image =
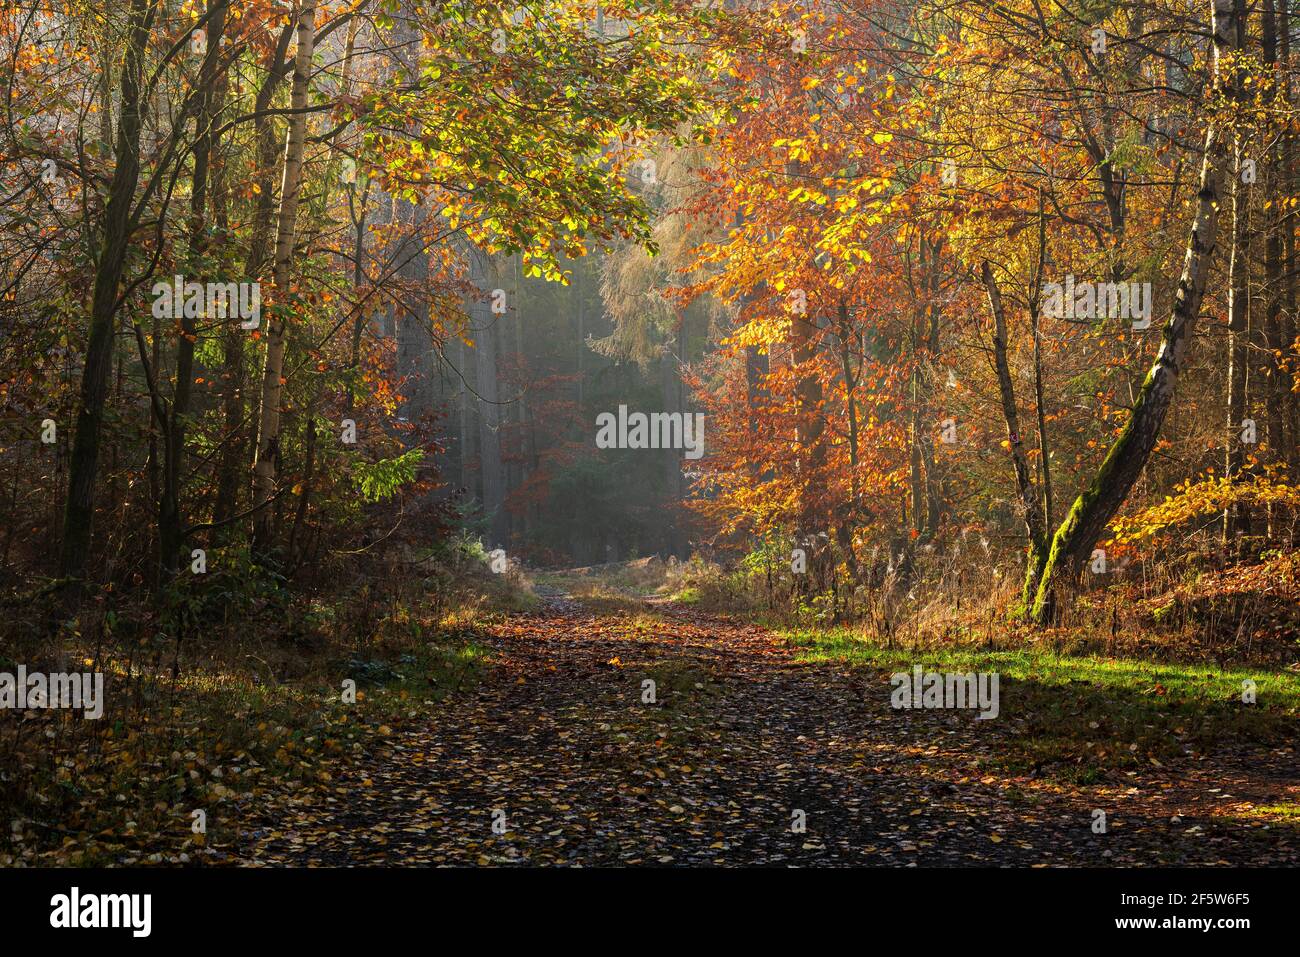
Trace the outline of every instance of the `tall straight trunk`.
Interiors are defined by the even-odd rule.
[[[1247,408],[1248,368],[1248,353],[1250,334],[1249,234],[1247,224],[1250,205],[1249,191],[1241,181],[1241,148],[1238,142],[1234,150],[1234,171],[1231,206],[1233,219],[1229,257],[1229,279],[1226,396],[1225,478],[1232,480],[1241,472],[1245,457],[1245,451],[1242,440],[1243,418]],[[1249,516],[1245,506],[1241,503],[1229,505],[1225,511],[1222,533],[1223,544],[1227,546],[1249,530]]]
[[[584,404],[584,376],[583,361],[587,346],[585,340],[586,335],[585,322],[585,295],[583,278],[585,258],[580,258],[573,263],[574,278],[573,283],[573,300],[575,304],[575,315],[577,326],[576,379],[576,397],[579,417],[585,421]]]
[[[460,485],[467,495],[473,495],[473,470],[472,466],[475,450],[474,420],[471,407],[472,397],[467,380],[470,374],[469,361],[470,356],[469,348],[461,337],[457,335],[455,344],[456,350],[459,388],[457,392],[458,412],[458,456]]]
[[[910,267],[907,275],[913,301],[912,319],[909,334],[909,342],[913,365],[909,380],[909,477],[911,525],[916,537],[927,536],[936,531],[942,520],[943,507],[941,481],[936,469],[932,429],[926,425],[933,412],[933,361],[938,351],[940,321],[939,296],[942,279],[940,268],[942,238],[933,241],[921,236],[917,254],[919,282],[913,282]]]
[[[429,250],[424,236],[429,213],[425,203],[412,203],[398,194],[392,201],[394,218],[400,224],[398,245],[393,257],[402,292],[394,301],[394,321],[397,343],[397,367],[402,383],[401,415],[414,423],[433,412],[434,349],[430,325],[430,307],[426,290],[429,266]],[[403,3],[394,29],[395,55],[400,66],[394,79],[413,83],[419,76],[421,57],[415,21],[409,3]]]
[[[520,376],[516,406],[516,419],[519,431],[520,487],[528,489],[537,465],[536,458],[537,452],[529,390],[531,383],[531,375],[528,360],[526,325],[520,276],[521,262],[516,258],[512,297],[515,315],[514,329],[517,366]],[[525,538],[530,535],[536,524],[537,506],[533,496],[529,493],[519,517],[521,533]]]
[[[277,136],[273,117],[264,114],[271,109],[276,91],[285,75],[285,60],[291,40],[295,32],[290,26],[286,26],[277,41],[277,46],[265,79],[255,99],[254,139],[257,153],[257,165],[255,180],[257,196],[250,233],[249,249],[245,270],[249,278],[260,276],[270,255],[273,220],[275,216],[276,200],[275,184],[276,174],[283,169],[283,148]]]
[[[510,460],[508,470],[507,498],[515,495],[523,487],[527,464],[524,452],[524,391],[522,376],[524,359],[522,345],[522,319],[519,295],[519,260],[513,256],[508,260],[509,281],[503,286],[507,292],[509,308],[507,320],[503,335],[508,336],[511,355],[510,366],[518,377],[512,386],[508,414],[511,424]],[[512,544],[524,540],[527,512],[507,510],[510,540]]]
[[[239,500],[247,490],[246,477],[248,468],[245,398],[245,334],[237,322],[230,322],[223,337],[223,421],[225,446],[220,460],[214,520],[224,537],[234,531],[224,526],[239,512]],[[257,191],[244,274],[248,281],[258,281],[265,263],[269,247],[275,196],[275,175],[280,166],[278,142],[271,116],[259,115],[254,121],[253,139],[256,145],[256,171],[254,177]],[[284,76],[284,62],[294,31],[288,24],[278,38],[266,77],[255,98],[255,113],[262,114],[271,107],[275,91]]]
[[[914,354],[914,367],[910,376],[909,475],[911,523],[912,530],[918,537],[925,529],[925,513],[924,480],[922,448],[924,426],[922,422],[921,403],[921,385],[920,358]]]
[[[353,293],[359,302],[366,275],[366,225],[371,182],[367,179],[358,197],[353,192],[348,199],[354,226],[353,247]],[[358,308],[353,318],[349,354],[349,374],[347,380],[346,410],[349,415],[354,411],[360,383],[361,352],[365,328],[367,323],[367,311],[363,308]]]
[[[826,456],[826,450],[822,441],[824,429],[823,391],[822,382],[815,366],[818,353],[817,324],[812,314],[812,304],[805,296],[805,309],[792,314],[789,336],[790,362],[795,375],[797,469],[800,474],[800,537],[828,532],[819,527],[818,502],[824,492],[822,471]],[[802,175],[802,163],[798,160],[789,160],[784,167],[789,182],[800,182]]]
[[[1295,239],[1297,210],[1293,205],[1280,219],[1284,250],[1284,307],[1282,315],[1282,336],[1287,348],[1287,370],[1286,413],[1287,425],[1292,441],[1286,450],[1290,475],[1293,480],[1300,476],[1300,397],[1296,390],[1300,377],[1300,352],[1296,350],[1297,326],[1297,305]],[[1282,107],[1289,112],[1292,108],[1292,95],[1289,0],[1278,0],[1280,51],[1282,78]],[[1287,195],[1295,196],[1300,185],[1297,181],[1295,161],[1295,134],[1289,124],[1281,134],[1281,184]]]
[[[413,423],[433,412],[434,349],[430,325],[429,301],[423,287],[428,283],[429,255],[423,236],[428,208],[415,205],[400,197],[394,200],[395,219],[406,228],[394,257],[403,292],[396,300],[394,307],[397,344],[397,369],[402,382],[401,414]]]
[[[998,286],[989,261],[983,261],[981,269],[981,277],[987,293],[994,322],[993,348],[1002,409],[1007,432],[1019,501],[1028,540],[1025,582],[1022,591],[1022,604],[1028,608],[1047,557],[1047,533],[1045,520],[1028,462],[1018,419],[1018,412],[1008,357],[1006,315]]]
[[[221,541],[231,530],[226,524],[238,511],[240,485],[239,478],[245,463],[243,436],[243,355],[245,336],[237,320],[229,318],[222,333],[221,399],[222,445],[216,468],[215,498],[212,509],[213,541]],[[212,214],[216,243],[225,244],[230,238],[229,209],[229,175],[224,151],[216,150],[212,158]],[[229,73],[223,69],[218,81],[217,99],[223,103],[228,90]]]
[[[86,358],[83,370],[79,407],[71,455],[60,560],[61,576],[79,581],[73,593],[80,594],[91,543],[95,488],[107,385],[112,358],[115,317],[128,246],[132,207],[140,170],[139,150],[141,123],[140,92],[144,53],[148,43],[155,4],[146,0],[132,0],[129,31],[120,81],[120,115],[115,146],[115,166],[109,188],[100,253],[95,272]]]
[[[769,369],[769,356],[756,345],[746,345],[744,349],[744,365],[746,389],[745,395],[748,429],[751,441],[757,442],[761,419],[760,404],[764,394],[765,384]],[[737,316],[743,318],[751,298],[750,293],[746,292],[739,297]],[[748,468],[751,480],[758,481],[760,477],[760,470],[757,461],[749,461]],[[735,215],[735,229],[739,230],[744,224],[744,210],[738,204]]]
[[[181,308],[180,333],[177,343],[173,395],[164,447],[163,485],[159,508],[159,584],[164,584],[173,579],[180,566],[185,520],[180,500],[188,419],[192,400],[194,359],[197,334],[194,319]],[[199,78],[198,134],[195,140],[189,222],[189,273],[201,282],[205,280],[199,275],[208,246],[208,223],[207,210],[209,178],[214,150],[219,147],[214,130],[223,106],[218,75],[221,58],[221,40],[224,35],[228,0],[211,0],[207,32],[208,43]]]
[[[678,518],[683,486],[681,450],[666,446],[661,452],[664,472],[665,550],[669,555],[677,555],[679,550]],[[675,349],[672,344],[665,343],[662,349],[660,361],[660,384],[663,410],[668,413],[684,412],[681,381],[678,369],[685,320],[685,316],[679,313],[677,317],[677,344]]]
[[[306,409],[304,428],[304,461],[302,479],[302,492],[299,497],[294,520],[289,536],[288,545],[288,554],[294,562],[302,562],[302,552],[305,547],[303,535],[309,510],[315,470],[315,461],[318,432],[316,425],[316,414],[319,397],[319,391],[314,391]]]
[[[941,267],[944,239],[940,237],[929,241],[930,251],[929,265],[926,276],[928,326],[924,344],[925,375],[922,381],[933,394],[935,362],[940,349],[942,271]],[[932,432],[927,432],[921,448],[927,499],[927,511],[926,528],[929,533],[935,533],[944,520],[945,502],[942,478],[938,472],[934,449],[934,437]]]
[[[221,401],[224,444],[218,466],[217,484],[213,509],[213,522],[219,527],[218,538],[225,539],[229,533],[228,522],[238,513],[245,457],[244,422],[245,418],[244,389],[244,338],[236,322],[231,322],[223,334],[222,393]]]
[[[845,393],[845,408],[849,445],[850,468],[849,481],[849,497],[842,510],[842,514],[836,529],[837,541],[845,558],[851,580],[857,580],[858,564],[852,541],[856,531],[859,504],[858,469],[860,456],[858,416],[856,402],[856,387],[861,368],[855,373],[852,366],[851,344],[853,339],[847,302],[840,299],[837,310],[837,335]]]
[[[1039,450],[1039,478],[1042,489],[1042,511],[1045,531],[1054,522],[1053,485],[1051,471],[1051,453],[1047,431],[1042,367],[1041,330],[1040,326],[1042,281],[1046,255],[1046,218],[1044,214],[1044,193],[1041,187],[1038,191],[1038,251],[1035,271],[1028,299],[1033,349],[1035,403]]]
[[[765,384],[769,369],[770,356],[755,345],[747,345],[744,352],[746,384],[746,407],[749,413],[749,424],[751,436],[756,436],[760,420],[760,404],[765,394]],[[751,470],[754,476],[758,476],[757,463],[751,463]]]
[[[925,496],[922,448],[924,430],[921,395],[922,389],[922,356],[920,324],[924,293],[917,293],[915,284],[911,282],[909,270],[909,285],[912,289],[914,298],[909,333],[909,345],[913,366],[909,378],[909,476],[911,527],[913,538],[918,538],[925,528]],[[918,252],[919,268],[924,271],[926,245],[923,237]],[[921,289],[928,290],[928,283],[922,282]]]
[[[792,316],[790,339],[792,361],[796,368],[796,435],[802,483],[801,504],[801,533],[807,535],[822,532],[817,504],[821,495],[826,450],[822,440],[824,430],[823,385],[815,367],[818,351],[815,322],[809,314]]]
[[[1047,433],[1042,369],[1038,301],[1031,301],[1030,314],[1033,346],[1035,409],[1039,451],[1039,480],[1042,490],[1041,502],[1045,529],[1053,521],[1053,489],[1051,471],[1051,454]]]
[[[1282,316],[1283,294],[1282,270],[1283,266],[1282,205],[1274,201],[1270,207],[1265,226],[1264,284],[1266,301],[1263,329],[1265,368],[1264,384],[1269,458],[1272,462],[1285,465],[1290,457],[1286,450],[1296,444],[1297,438],[1288,427],[1288,408],[1290,396],[1290,379],[1285,370],[1285,359],[1292,343],[1284,337]],[[1275,83],[1279,84],[1277,22],[1273,0],[1264,0],[1261,39],[1264,64]],[[1279,135],[1266,162],[1265,181],[1270,187],[1267,196],[1284,196],[1280,188],[1285,184],[1284,158]],[[1280,514],[1270,506],[1268,513],[1270,540],[1277,537]],[[1272,93],[1275,110],[1278,105],[1279,86],[1275,84]]]
[[[270,546],[273,533],[273,517],[267,505],[275,494],[280,456],[280,428],[284,354],[286,350],[291,291],[290,282],[305,150],[307,97],[314,49],[315,0],[304,0],[297,26],[297,42],[291,98],[291,114],[286,145],[273,267],[274,302],[270,311],[265,362],[263,376],[257,445],[254,463],[254,505],[258,507],[254,528],[254,542],[257,550],[264,553]]]
[[[353,227],[352,290],[354,299],[359,302],[366,274],[365,266],[366,246],[366,224],[371,183],[369,177],[354,169],[354,175],[349,186],[347,199],[350,221]],[[357,307],[351,330],[345,410],[348,417],[354,413],[360,380],[361,349],[366,321],[366,309]],[[340,83],[340,93],[345,97],[351,97],[353,68],[360,18],[354,16],[349,24]],[[357,179],[358,175],[361,179],[359,193]]]
[[[859,461],[859,434],[856,401],[856,389],[858,373],[854,372],[852,366],[851,343],[853,338],[851,333],[847,303],[842,300],[838,303],[837,316],[837,333],[845,394],[845,411],[847,422],[851,471],[850,478],[850,494],[852,503],[856,508],[857,490],[857,468]]]
[[[504,546],[506,538],[506,517],[504,513],[504,482],[500,438],[501,410],[499,403],[499,376],[497,356],[498,324],[502,319],[492,312],[488,303],[478,301],[472,308],[475,324],[476,379],[480,413],[479,424],[480,465],[482,488],[482,505],[489,524],[489,541],[493,547]],[[496,260],[488,254],[475,251],[470,254],[485,259],[483,274],[487,291],[497,287],[499,276]]]
[[[1038,583],[1032,613],[1034,621],[1045,622],[1053,618],[1056,575],[1078,573],[1109,520],[1118,511],[1147,462],[1176,389],[1186,351],[1195,328],[1217,240],[1219,209],[1223,199],[1222,180],[1228,161],[1225,130],[1212,120],[1206,136],[1196,211],[1187,243],[1184,263],[1169,320],[1165,326],[1161,348],[1145,380],[1126,425],[1109,450],[1090,486],[1078,497],[1055,534],[1050,553]],[[1216,92],[1224,87],[1221,63],[1242,48],[1245,16],[1231,0],[1212,0],[1213,57],[1211,83]],[[1233,92],[1239,94],[1238,84],[1232,79]]]

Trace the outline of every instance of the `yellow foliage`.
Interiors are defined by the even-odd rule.
[[[1247,504],[1259,506],[1272,505],[1300,509],[1300,489],[1288,484],[1274,473],[1232,479],[1225,476],[1210,476],[1199,481],[1189,480],[1176,488],[1175,494],[1130,516],[1117,519],[1112,524],[1115,542],[1126,543],[1151,538],[1170,528],[1198,518],[1204,518],[1224,511],[1232,505]]]

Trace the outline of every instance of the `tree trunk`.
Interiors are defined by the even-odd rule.
[[[268,73],[255,99],[254,110],[258,115],[254,122],[254,139],[257,145],[257,170],[256,174],[257,196],[250,236],[249,250],[245,272],[251,278],[260,276],[269,254],[272,224],[275,210],[275,173],[282,168],[281,156],[283,152],[272,116],[264,115],[272,106],[276,90],[284,77],[285,59],[294,30],[288,24],[280,35]]]
[[[1046,525],[1027,459],[1019,423],[1013,382],[1008,363],[1006,317],[998,286],[989,261],[983,261],[981,269],[981,277],[987,292],[994,323],[993,347],[1002,408],[1014,470],[1018,497],[1028,539],[1028,551],[1025,582],[1022,591],[1022,603],[1027,611],[1034,594],[1034,590],[1046,559],[1047,545]]]
[[[414,424],[433,412],[434,349],[430,325],[430,310],[427,286],[429,267],[429,253],[424,234],[429,212],[425,203],[416,204],[399,195],[392,199],[394,218],[400,225],[398,246],[393,258],[401,292],[395,297],[394,320],[397,342],[397,367],[403,400],[399,414]],[[418,77],[421,63],[417,26],[410,3],[403,3],[394,33],[395,53],[400,66],[395,79],[413,83]],[[412,135],[418,135],[418,130],[411,129]]]
[[[221,376],[226,388],[221,403],[225,426],[225,448],[221,456],[220,474],[217,478],[217,504],[213,511],[213,521],[224,524],[239,513],[239,500],[247,489],[244,479],[248,465],[244,424],[244,334],[237,321],[226,327]],[[254,207],[244,274],[251,283],[259,280],[270,244],[270,225],[276,204],[276,171],[279,167],[279,145],[271,116],[259,116],[253,122],[253,140],[257,148],[256,184],[258,201]],[[294,31],[290,22],[279,35],[266,77],[253,102],[253,113],[263,113],[269,109],[280,81],[285,77],[285,58]],[[223,538],[235,531],[221,525]]]
[[[254,504],[258,507],[254,527],[254,549],[264,554],[270,547],[273,531],[273,517],[268,505],[275,493],[280,455],[280,427],[284,356],[287,342],[288,322],[292,310],[290,281],[303,168],[306,133],[306,107],[314,47],[315,0],[304,0],[297,27],[297,42],[290,107],[295,111],[290,118],[281,191],[273,269],[274,301],[270,310],[267,348],[263,376],[257,446],[254,463]]]
[[[531,370],[527,358],[527,333],[520,275],[521,262],[515,259],[515,280],[513,288],[515,346],[519,376],[516,420],[519,428],[518,451],[520,462],[519,478],[526,497],[519,518],[521,535],[526,540],[535,529],[537,518],[537,504],[531,489],[531,479],[537,467],[537,450],[529,391],[532,384]]]
[[[1282,335],[1287,347],[1287,376],[1286,411],[1287,425],[1292,441],[1286,451],[1290,475],[1293,481],[1300,477],[1300,397],[1295,389],[1300,378],[1300,354],[1296,349],[1297,327],[1296,323],[1297,305],[1295,239],[1296,209],[1293,205],[1280,218],[1284,249],[1284,308],[1282,316]],[[1282,107],[1289,112],[1292,108],[1292,92],[1290,42],[1290,17],[1288,0],[1279,0],[1278,8],[1281,64],[1282,68]],[[1295,161],[1295,134],[1289,125],[1281,133],[1282,168],[1280,174],[1282,187],[1291,197],[1297,194]]]
[[[678,555],[680,550],[680,537],[678,533],[678,521],[683,487],[682,464],[682,450],[666,447],[662,451],[664,474],[664,499],[665,517],[664,532],[665,552],[669,555]],[[668,413],[684,412],[681,381],[678,370],[685,317],[679,313],[677,328],[677,347],[676,352],[671,344],[665,343],[662,348],[660,363],[660,379],[663,410]]]
[[[506,517],[504,513],[504,488],[500,436],[499,380],[497,358],[498,324],[502,318],[492,312],[489,303],[480,300],[472,306],[476,360],[476,379],[480,414],[479,419],[480,468],[483,493],[482,505],[489,524],[489,542],[492,547],[503,547],[506,539]],[[490,255],[474,250],[471,255],[485,259],[482,275],[488,292],[497,287],[499,276],[496,262]]]
[[[1042,624],[1055,616],[1054,590],[1058,573],[1077,574],[1108,522],[1119,509],[1148,460],[1175,391],[1186,351],[1197,321],[1211,262],[1216,248],[1219,208],[1222,201],[1222,177],[1228,161],[1224,130],[1213,121],[1207,133],[1198,193],[1198,201],[1172,311],[1164,330],[1162,345],[1138,396],[1128,422],[1108,452],[1092,482],[1076,500],[1054,536],[1051,551],[1038,584],[1032,612],[1034,620]],[[1213,0],[1212,17],[1214,51],[1211,82],[1215,90],[1222,88],[1221,62],[1241,48],[1244,20],[1231,0]]]
[[[1270,206],[1265,226],[1264,284],[1266,304],[1263,328],[1264,383],[1267,424],[1268,456],[1271,462],[1285,465],[1290,457],[1286,451],[1296,444],[1296,436],[1290,433],[1287,413],[1290,396],[1290,380],[1285,370],[1285,359],[1291,344],[1283,335],[1282,309],[1283,299],[1282,263],[1283,251],[1282,228],[1282,205],[1275,201]],[[1277,27],[1273,0],[1264,0],[1261,41],[1265,68],[1273,80],[1280,82],[1277,72]],[[1266,160],[1265,181],[1271,187],[1266,194],[1273,197],[1281,196],[1286,177],[1282,167],[1284,156],[1278,136]],[[1271,506],[1268,510],[1269,540],[1276,540],[1282,516]],[[1276,85],[1271,93],[1276,107],[1278,89]]]
[[[466,495],[472,497],[474,489],[473,470],[473,460],[475,456],[475,426],[472,411],[472,394],[468,385],[470,352],[463,339],[458,334],[456,341],[458,377],[458,451],[460,484]]]
[[[371,184],[368,177],[358,198],[354,193],[349,196],[349,204],[354,228],[353,245],[353,291],[359,303],[366,280],[366,226],[370,188]],[[353,319],[349,352],[349,374],[347,380],[346,410],[350,415],[354,410],[361,379],[361,353],[368,312],[364,307],[359,307]]]
[[[429,256],[423,237],[427,210],[397,197],[394,201],[395,219],[406,228],[395,256],[396,270],[401,289],[394,306],[397,341],[397,367],[403,398],[399,414],[414,423],[433,412],[433,392],[434,354],[430,323],[429,300],[426,292],[429,264]]]
[[[215,499],[212,509],[212,521],[217,527],[212,530],[212,541],[222,541],[235,530],[227,524],[239,511],[241,477],[246,464],[244,434],[244,352],[245,334],[237,320],[231,317],[226,323],[222,338],[223,356],[221,371],[222,447],[216,470]],[[225,159],[220,150],[213,155],[212,212],[217,244],[229,242],[229,178]],[[229,80],[228,71],[223,70],[219,79],[218,99],[224,102]]]
[[[181,564],[185,520],[180,501],[187,427],[193,390],[194,359],[197,336],[195,321],[182,307],[179,311],[180,333],[177,342],[173,396],[164,449],[163,486],[159,509],[159,585],[164,585],[174,578]],[[208,227],[207,210],[209,175],[214,151],[219,145],[213,133],[222,108],[217,75],[221,58],[221,40],[224,35],[228,0],[212,0],[207,31],[208,43],[199,79],[198,129],[194,149],[189,229],[189,274],[202,283],[203,258],[208,246]]]
[[[800,479],[800,501],[799,538],[813,542],[808,579],[813,578],[814,568],[819,581],[825,576],[824,536],[832,530],[821,527],[825,521],[821,507],[825,491],[823,486],[826,451],[822,438],[824,431],[823,389],[821,378],[814,367],[819,348],[816,341],[817,328],[812,316],[806,313],[792,315],[790,338],[792,362],[796,371],[796,441]]]
[[[926,274],[928,327],[924,345],[925,375],[922,382],[927,384],[933,395],[934,385],[935,362],[940,346],[942,273],[940,268],[944,239],[940,237],[930,241],[930,264]],[[942,478],[939,474],[934,449],[934,432],[927,432],[921,447],[927,497],[927,511],[926,528],[929,533],[935,533],[944,520],[946,505]]]
[[[304,464],[301,484],[302,488],[288,542],[288,554],[294,562],[302,562],[300,543],[304,542],[303,535],[309,510],[315,470],[315,462],[318,433],[316,425],[316,413],[318,401],[318,393],[313,393],[306,410],[304,429]]]
[[[225,445],[219,467],[217,500],[214,512],[214,523],[229,522],[239,511],[239,500],[246,491],[247,459],[245,425],[245,332],[233,321],[227,328],[223,343],[223,412]],[[259,281],[270,243],[270,230],[275,198],[275,173],[279,166],[279,146],[272,117],[259,115],[254,121],[254,138],[257,164],[254,181],[258,188],[244,273],[247,281]],[[284,76],[284,62],[294,30],[288,24],[280,33],[267,75],[255,99],[255,112],[260,114],[270,108],[275,90]],[[234,529],[224,528],[223,536],[231,534]]]
[[[139,177],[139,146],[141,123],[140,91],[143,57],[149,38],[153,4],[142,0],[132,0],[131,24],[120,82],[120,114],[115,149],[115,165],[105,210],[103,240],[95,273],[86,359],[83,371],[78,415],[71,456],[60,561],[61,576],[78,582],[69,594],[80,595],[91,542],[95,488],[105,399],[112,356],[115,315],[129,241],[131,210]]]
[[[1245,455],[1242,439],[1243,419],[1247,407],[1248,353],[1250,333],[1249,236],[1247,225],[1249,213],[1249,192],[1241,181],[1241,150],[1239,142],[1234,149],[1234,173],[1231,204],[1233,220],[1229,258],[1228,340],[1227,347],[1227,424],[1225,454],[1225,479],[1232,480],[1242,471]],[[1250,522],[1246,506],[1239,503],[1231,505],[1225,510],[1222,537],[1224,547],[1240,541],[1240,536],[1249,530]]]
[[[842,300],[838,303],[837,318],[838,322],[837,333],[845,392],[845,411],[849,443],[850,468],[849,481],[849,497],[836,528],[837,541],[845,558],[851,583],[858,579],[858,564],[853,545],[859,507],[858,471],[859,461],[859,445],[858,422],[855,391],[861,368],[855,373],[852,367],[851,345],[853,338],[850,329],[848,304]]]
[[[1038,191],[1038,220],[1039,228],[1037,262],[1028,301],[1033,350],[1035,403],[1039,450],[1039,477],[1042,490],[1042,511],[1044,526],[1044,536],[1054,520],[1053,487],[1051,471],[1051,453],[1047,432],[1042,367],[1040,318],[1042,281],[1046,255],[1046,218],[1044,214],[1044,194],[1041,187]]]

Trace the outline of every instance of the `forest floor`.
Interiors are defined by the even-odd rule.
[[[262,796],[227,841],[210,844],[213,862],[253,865],[952,865],[1283,865],[1300,863],[1300,776],[1293,735],[1252,742],[1235,736],[1200,738],[1184,727],[1195,719],[1176,712],[1165,725],[1156,711],[1169,706],[1158,680],[1151,695],[1122,689],[1113,696],[1070,671],[1050,687],[1022,669],[1003,676],[1000,719],[979,721],[972,710],[895,710],[890,705],[889,662],[814,652],[771,630],[651,598],[593,604],[572,597],[562,584],[539,587],[540,608],[507,616],[478,639],[488,651],[479,682],[339,757],[323,779]],[[1070,731],[1069,747],[1044,751],[1043,727]],[[1162,750],[1140,735],[1143,728],[1171,744]],[[1096,811],[1105,812],[1105,833],[1095,832]]]

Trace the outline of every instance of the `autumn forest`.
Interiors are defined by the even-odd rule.
[[[1300,306],[1300,26],[1281,0],[0,0],[0,866],[31,867],[655,866],[1252,868],[1300,863]],[[74,891],[42,925],[96,928],[106,912]]]

